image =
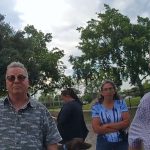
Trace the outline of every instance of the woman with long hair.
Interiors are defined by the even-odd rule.
[[[113,81],[107,80],[103,82],[100,89],[100,95],[101,95],[98,102],[95,103],[92,107],[92,126],[94,131],[97,135],[97,137],[96,150],[128,150],[128,143],[126,135],[124,131],[127,127],[128,128],[130,122],[129,119],[129,114],[127,106],[124,100],[120,99],[119,95],[117,93],[116,87],[114,83],[112,82]]]
[[[60,111],[57,118],[57,126],[61,136],[62,136],[63,141],[60,143],[65,144],[72,140],[76,138],[80,139],[84,142],[85,139],[88,133],[88,130],[85,123],[82,108],[82,103],[78,97],[77,95],[72,88],[67,88],[61,92],[61,97],[63,101],[63,106]]]

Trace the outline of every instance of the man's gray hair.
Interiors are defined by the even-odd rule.
[[[7,70],[11,68],[13,68],[17,67],[22,68],[25,72],[28,79],[28,72],[25,66],[23,66],[25,65],[19,62],[12,62],[7,66]]]

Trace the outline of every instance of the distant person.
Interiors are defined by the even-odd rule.
[[[129,119],[129,114],[127,106],[124,100],[120,99],[120,98],[117,93],[115,85],[112,81],[108,80],[107,80],[103,82],[101,86],[100,91],[101,96],[98,102],[95,103],[92,107],[92,126],[94,131],[97,135],[97,137],[96,150],[126,150],[128,149],[128,145],[127,136],[124,130],[127,128],[128,128],[130,122]]]
[[[29,95],[28,91],[29,85],[28,73],[27,70],[22,63],[18,62],[13,62],[7,66],[6,74],[5,79],[6,77],[6,87],[8,92],[8,96],[1,101],[0,102],[0,150],[57,150],[57,144],[60,140],[61,142],[61,137],[57,129],[57,127],[49,112],[44,105],[43,105],[36,100],[32,99]]]
[[[63,101],[63,106],[60,111],[58,115],[57,122],[57,126],[61,136],[62,136],[62,140],[61,143],[65,145],[67,143],[75,139],[82,139],[80,140],[84,142],[85,138],[86,138],[89,131],[88,130],[85,123],[83,114],[82,105],[82,104],[77,95],[72,88],[67,88],[61,92],[61,97]]]
[[[129,130],[129,149],[132,150],[150,150],[150,92],[146,94],[145,94],[141,100],[136,112],[135,116],[134,117],[132,122],[131,123]]]

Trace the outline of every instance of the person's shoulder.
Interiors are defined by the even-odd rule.
[[[96,100],[93,104],[93,105],[97,106],[95,105],[100,105],[101,103],[97,101]]]
[[[7,97],[1,97],[0,100],[0,106],[4,105],[4,103],[7,99]]]
[[[73,101],[69,101],[68,103],[65,103],[70,106],[73,105],[77,105],[81,104],[77,101],[75,100],[71,100]]]
[[[92,104],[92,108],[98,108],[102,106],[100,102],[96,101]]]
[[[44,105],[40,102],[34,98],[30,98],[30,100],[29,100],[32,107],[36,108],[37,109],[43,109],[41,110],[45,109],[43,110],[48,109],[44,106],[46,105]]]
[[[77,108],[82,108],[82,104],[79,102],[75,100],[68,102],[66,106],[67,107],[70,109]]]
[[[115,103],[120,105],[121,103],[121,105],[125,103],[125,100],[121,99],[117,99],[116,101],[115,99]]]
[[[3,103],[5,98],[3,97],[1,98],[0,99],[0,103]]]
[[[148,105],[149,107],[150,103],[150,92],[149,92],[145,94],[140,101],[140,104]]]
[[[0,98],[0,106],[4,105],[4,98]]]
[[[143,99],[150,99],[150,92],[149,92],[145,94],[142,98]]]

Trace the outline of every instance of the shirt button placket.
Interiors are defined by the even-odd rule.
[[[16,114],[16,120],[15,124],[16,130],[16,138],[15,136],[16,140],[15,138],[15,144],[16,150],[21,150],[20,144],[21,136],[20,131],[21,133],[20,129],[21,131],[20,122],[21,115],[19,111],[14,113]]]

